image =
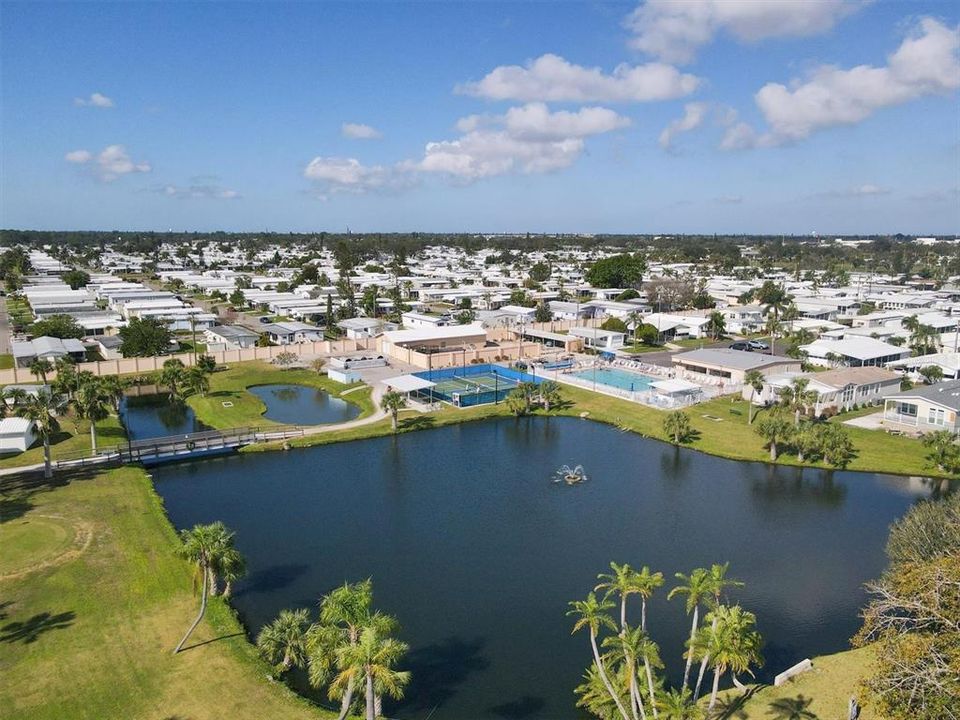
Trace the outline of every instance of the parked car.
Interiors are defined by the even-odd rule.
[[[767,342],[760,340],[749,340],[748,344],[751,350],[757,350],[764,351],[769,350],[769,345]]]
[[[271,322],[271,318],[266,316],[258,317],[258,321],[263,324],[267,324]]]
[[[752,351],[751,344],[745,341],[739,341],[733,343],[729,345],[729,349],[748,352]]]

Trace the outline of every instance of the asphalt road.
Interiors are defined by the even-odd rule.
[[[0,354],[8,354],[12,353],[10,320],[6,308],[6,297],[0,297]]]

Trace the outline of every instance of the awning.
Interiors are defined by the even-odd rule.
[[[696,392],[701,390],[700,386],[683,380],[675,379],[669,379],[667,380],[655,381],[649,384],[659,392],[668,395],[690,393]]]
[[[399,392],[407,393],[432,387],[437,384],[414,375],[408,374],[385,379],[382,383],[392,389]]]

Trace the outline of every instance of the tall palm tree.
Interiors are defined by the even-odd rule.
[[[545,411],[549,412],[552,405],[559,403],[561,398],[561,389],[557,382],[546,380],[537,385],[541,402]]]
[[[788,440],[793,433],[795,429],[790,421],[783,417],[782,411],[776,411],[760,419],[755,430],[766,442],[769,448],[771,462],[775,462],[778,455],[778,445]]]
[[[210,594],[216,596],[219,591],[219,580],[227,571],[236,572],[243,570],[243,560],[234,544],[235,534],[221,522],[215,522],[211,526],[215,535],[216,548],[211,557],[211,561],[208,567],[209,573],[209,588]]]
[[[96,423],[105,419],[110,416],[111,401],[99,379],[95,378],[79,384],[74,394],[72,404],[79,418],[88,420],[90,424],[91,450],[92,454],[96,456],[97,448],[97,434]]]
[[[789,385],[778,389],[777,393],[783,407],[794,411],[794,427],[799,426],[801,412],[805,411],[811,401],[815,402],[817,395],[807,390],[809,383],[809,378],[796,377],[791,380]]]
[[[644,566],[634,575],[634,584],[641,599],[641,629],[647,633],[647,602],[655,590],[664,584],[664,577],[662,572],[652,572],[648,566]]]
[[[605,656],[609,659],[614,667],[619,667],[620,672],[614,671],[621,683],[624,676],[626,681],[628,700],[631,716],[635,720],[638,713],[643,720],[647,717],[645,704],[639,690],[638,682],[638,668],[641,651],[641,645],[644,639],[642,631],[638,628],[623,626],[619,635],[606,637],[601,644],[605,648],[611,648]]]
[[[48,479],[52,477],[51,454],[50,438],[61,428],[56,417],[63,405],[63,397],[41,390],[36,393],[24,394],[19,396],[14,411],[17,416],[33,421],[36,434],[43,440],[44,458],[44,477]]]
[[[609,600],[598,600],[595,593],[591,592],[584,601],[573,601],[567,615],[577,617],[573,630],[573,634],[584,628],[588,628],[591,648],[598,674],[603,684],[617,708],[623,720],[632,720],[610,680],[600,653],[597,641],[597,634],[602,627],[606,627],[616,631],[616,625],[606,612],[615,605]]]
[[[179,359],[170,359],[165,361],[159,375],[159,383],[167,387],[169,391],[171,403],[179,403],[183,402],[183,386],[185,379],[185,366]]]
[[[31,374],[40,379],[43,384],[47,384],[47,373],[54,371],[54,366],[49,360],[37,358],[30,362],[28,368]]]
[[[765,376],[758,370],[754,369],[746,372],[744,376],[744,384],[751,388],[748,410],[748,425],[752,424],[754,417],[754,409],[753,400],[757,392],[762,392],[764,386]]]
[[[604,600],[610,600],[614,595],[618,595],[620,599],[620,633],[624,632],[627,626],[627,600],[629,595],[639,592],[635,582],[636,571],[630,565],[625,563],[621,565],[611,561],[610,565],[612,572],[598,575],[598,580],[603,581],[594,586],[594,592],[605,590]]]
[[[708,315],[709,321],[707,325],[708,330],[714,339],[720,339],[726,331],[725,320],[722,312],[715,310]]]
[[[377,715],[376,706],[377,690],[397,699],[403,697],[403,689],[409,681],[410,673],[406,671],[398,671],[393,668],[408,650],[407,645],[383,632],[374,623],[361,629],[358,643],[341,648],[337,654],[337,662],[340,670],[333,682],[334,687],[342,687],[362,681],[365,683],[365,692],[366,720],[376,720]]]
[[[696,643],[701,652],[709,653],[714,675],[710,701],[708,707],[708,712],[713,710],[716,704],[720,679],[725,672],[730,671],[735,685],[742,687],[737,678],[738,673],[750,672],[750,666],[762,664],[761,646],[762,640],[760,635],[756,630],[756,616],[738,606],[728,606],[720,605],[710,613],[711,625],[702,632]],[[716,623],[712,622],[715,616]]]
[[[201,603],[199,612],[195,620],[174,650],[174,654],[178,653],[204,616],[207,606],[208,590],[211,584],[212,569],[219,560],[224,548],[222,540],[225,528],[221,522],[205,525],[196,525],[190,530],[183,530],[180,535],[181,544],[177,549],[177,554],[192,563],[195,569],[194,584],[199,583],[201,594]]]
[[[694,655],[693,641],[696,636],[699,624],[699,612],[701,602],[708,600],[712,595],[712,589],[708,572],[702,568],[695,568],[689,576],[682,573],[675,573],[675,578],[681,582],[668,592],[668,601],[676,596],[686,596],[686,613],[692,615],[691,629],[689,637],[686,663],[684,672],[682,688],[687,688]]]
[[[57,375],[53,383],[53,388],[54,392],[65,395],[71,400],[78,384],[78,376],[75,365],[69,357],[65,357],[56,359],[54,366]]]
[[[184,374],[184,381],[185,389],[191,393],[199,393],[201,397],[205,397],[210,388],[210,381],[209,374],[202,368],[197,365],[186,370]]]
[[[709,584],[713,595],[711,603],[713,609],[720,607],[724,592],[729,588],[740,588],[744,587],[744,582],[726,577],[729,569],[729,562],[722,564],[712,564],[709,574]],[[693,694],[694,701],[699,698],[701,685],[709,662],[709,655],[705,654],[701,661],[697,682]],[[712,619],[712,624],[715,630],[718,619],[715,613]]]
[[[113,406],[115,412],[119,413],[121,402],[123,398],[125,389],[129,386],[129,381],[116,375],[107,375],[100,378],[102,388],[104,392],[109,398]]]
[[[235,548],[231,547],[224,554],[220,564],[220,574],[224,582],[224,588],[223,597],[228,598],[232,595],[233,583],[243,577],[247,571],[246,561],[242,554]]]
[[[371,621],[372,595],[372,581],[368,579],[354,584],[346,583],[321,598],[319,622],[310,629],[308,640],[309,656],[309,679],[312,686],[319,688],[326,684],[336,666],[337,653],[344,647],[358,644],[361,629]],[[352,703],[356,684],[349,680],[345,685],[330,688],[331,699],[341,699],[340,720],[345,720]]]
[[[286,610],[281,610],[277,618],[262,629],[256,639],[257,648],[267,661],[281,673],[288,671],[292,667],[303,667],[306,662],[306,636],[310,618],[308,609]]]
[[[382,410],[390,413],[393,432],[397,432],[398,426],[398,415],[400,410],[406,406],[406,400],[403,394],[395,391],[388,391],[381,397],[380,404]]]

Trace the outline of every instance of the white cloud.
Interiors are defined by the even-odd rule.
[[[370,125],[353,123],[343,123],[341,127],[341,132],[344,137],[352,139],[378,139],[382,138],[382,133],[378,130]]]
[[[659,144],[663,149],[668,150],[672,147],[673,139],[679,134],[691,131],[700,126],[705,118],[709,106],[703,102],[695,102],[684,105],[684,116],[671,121],[659,136]]]
[[[726,195],[715,198],[715,201],[721,204],[741,204],[743,201],[743,197],[738,195]]]
[[[624,20],[624,24],[634,35],[630,42],[631,47],[670,63],[688,63],[693,60],[698,49],[709,43],[719,31],[727,31],[740,41],[754,42],[773,37],[810,36],[829,31],[842,19],[859,9],[864,3],[859,0],[683,0],[648,0],[639,6]]]
[[[922,18],[883,67],[862,65],[846,70],[827,65],[816,68],[806,80],[795,80],[788,86],[778,83],[768,83],[756,93],[755,100],[769,127],[768,133],[759,134],[744,123],[730,127],[721,147],[731,149],[777,145],[806,138],[816,131],[833,126],[859,123],[885,107],[902,104],[927,95],[946,94],[960,87],[960,28],[951,28],[931,18]]]
[[[558,55],[546,54],[524,65],[498,66],[478,82],[469,82],[456,86],[455,92],[496,100],[575,102],[638,102],[673,99],[691,94],[701,82],[696,76],[682,73],[670,65],[659,63],[632,66],[627,64],[619,65],[608,75],[599,68],[588,68],[573,64]]]
[[[890,190],[874,184],[864,184],[850,189],[850,195],[861,197],[870,196],[886,195],[890,193]]]
[[[585,107],[576,112],[550,112],[543,103],[532,103],[524,106],[512,108],[500,116],[472,116],[462,119],[457,125],[463,135],[455,140],[427,143],[423,159],[413,166],[421,172],[445,174],[463,182],[515,172],[530,174],[551,172],[570,166],[584,152],[586,137],[613,131],[628,126],[631,121],[611,110],[599,107]]]
[[[77,150],[69,152],[65,155],[65,160],[70,163],[81,164],[88,162],[92,159],[92,154],[86,150]]]
[[[104,182],[110,182],[124,175],[135,173],[149,173],[152,169],[150,164],[145,162],[133,162],[123,145],[109,145],[95,156],[87,150],[76,150],[66,154],[64,158],[67,162],[89,166],[94,175]]]
[[[155,189],[155,191],[168,197],[183,199],[201,199],[224,200],[237,199],[241,197],[239,192],[213,184],[193,184],[188,186],[166,185]]]
[[[74,103],[76,106],[83,107],[114,108],[114,103],[112,99],[98,92],[93,92],[88,98],[74,97]]]
[[[393,167],[378,165],[365,165],[355,158],[344,158],[317,156],[310,161],[303,171],[304,177],[314,182],[320,192],[319,197],[324,200],[329,193],[352,193],[359,194],[371,191],[386,191],[399,190],[413,183],[406,164],[401,164]]]

